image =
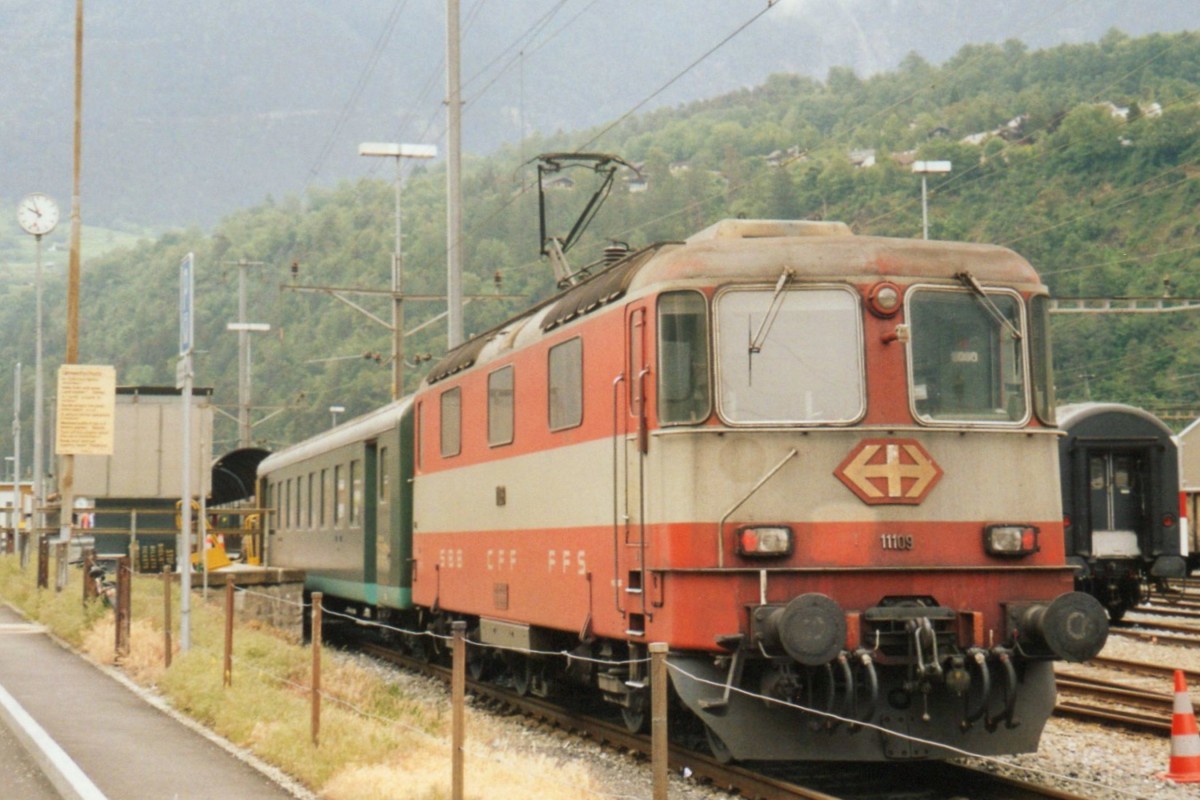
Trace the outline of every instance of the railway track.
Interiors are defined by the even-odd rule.
[[[964,764],[952,762],[899,763],[879,765],[812,764],[763,767],[759,769],[721,762],[698,750],[673,741],[669,750],[670,769],[677,774],[685,770],[692,778],[752,800],[881,800],[902,796],[909,800],[949,800],[968,796],[976,800],[1034,800],[1041,797],[1062,800],[1084,800],[1088,795],[1077,795]],[[579,712],[540,698],[521,696],[497,685],[468,679],[468,690],[478,702],[516,712],[535,720],[647,760],[650,756],[650,736],[630,733],[622,724]],[[355,649],[390,663],[449,683],[450,668],[402,654],[393,649],[373,643],[354,642]]]
[[[1056,682],[1060,695],[1055,711],[1057,715],[1103,724],[1116,724],[1126,728],[1166,736],[1170,736],[1174,697],[1172,693],[1134,688],[1119,679],[1108,679],[1081,673],[1074,669],[1061,667],[1056,670]],[[1152,678],[1165,686],[1171,686],[1176,668],[1148,662],[1112,658],[1100,656],[1089,661],[1087,667],[1104,669],[1119,673]],[[1181,669],[1190,685],[1200,685],[1200,671]]]
[[[1127,619],[1120,625],[1114,625],[1109,628],[1110,635],[1118,635],[1124,637],[1159,643],[1195,646],[1200,646],[1200,627],[1169,623],[1156,622],[1142,622],[1132,621]]]
[[[1169,736],[1171,731],[1173,696],[1164,694],[1129,688],[1117,682],[1090,677],[1060,675],[1057,680],[1060,697],[1055,708],[1056,714],[1092,722],[1115,723],[1129,729]],[[1081,698],[1094,702],[1084,702],[1080,699],[1063,699],[1063,693],[1072,698]]]

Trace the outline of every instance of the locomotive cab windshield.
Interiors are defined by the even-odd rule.
[[[1021,424],[1028,420],[1027,384],[1023,330],[1023,304],[1015,291],[987,292],[981,299],[970,291],[925,286],[912,291],[908,303],[910,329],[911,396],[916,417],[928,423],[963,422],[983,422],[1007,424]]]
[[[866,405],[862,351],[862,316],[859,295],[848,287],[812,285],[778,292],[762,288],[730,288],[718,294],[715,304],[717,338],[718,407],[724,419],[735,424],[853,423],[863,415]]]

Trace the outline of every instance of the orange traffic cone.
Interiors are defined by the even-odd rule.
[[[1174,781],[1187,783],[1200,782],[1200,732],[1198,732],[1196,716],[1189,696],[1183,671],[1177,669],[1174,674],[1174,702],[1171,739],[1171,752],[1168,772],[1159,774],[1162,778]]]

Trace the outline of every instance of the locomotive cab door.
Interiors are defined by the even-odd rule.
[[[1092,451],[1089,455],[1089,515],[1092,522],[1091,553],[1096,558],[1137,558],[1143,554],[1141,543],[1146,532],[1146,460],[1143,454],[1129,451]]]
[[[618,508],[622,519],[614,521],[620,538],[616,566],[618,580],[624,589],[618,598],[618,605],[627,616],[629,633],[643,632],[646,607],[644,576],[645,550],[645,460],[648,447],[647,388],[650,378],[648,339],[649,312],[646,304],[640,303],[627,308],[625,322],[625,389],[619,393],[624,402],[619,401],[616,418],[622,420],[614,434],[617,438],[618,462],[615,466],[617,471]]]

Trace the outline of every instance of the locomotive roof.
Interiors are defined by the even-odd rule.
[[[1042,283],[1028,262],[1011,250],[995,245],[854,235],[843,223],[725,220],[689,238],[682,246],[666,250],[642,269],[634,286],[697,278],[719,279],[735,276],[740,279],[776,281],[783,266],[791,267],[802,278],[815,279],[880,278],[955,281],[955,274],[969,270],[980,282],[1038,287]]]
[[[344,446],[376,437],[398,425],[401,417],[411,405],[412,399],[408,397],[390,403],[270,455],[259,463],[257,472],[260,477],[274,471]]]
[[[775,282],[785,266],[805,280],[889,279],[901,282],[942,281],[958,283],[955,275],[969,271],[982,284],[1003,284],[1034,292],[1043,286],[1027,260],[1007,248],[991,245],[854,235],[842,222],[726,219],[680,242],[660,243],[634,253],[510,321],[457,347],[433,366],[425,381],[431,384],[624,297],[670,283]]]

